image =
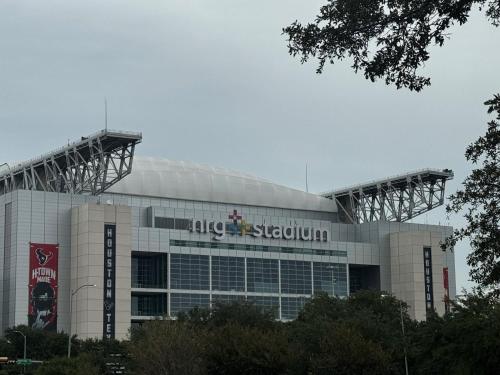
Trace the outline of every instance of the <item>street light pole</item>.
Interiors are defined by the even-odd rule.
[[[407,352],[405,329],[403,313],[403,306],[402,301],[398,299],[400,312],[400,317],[401,329],[403,340],[404,359],[405,363],[405,375],[409,375],[408,367]],[[381,298],[391,297],[389,295],[381,294]]]
[[[83,288],[88,287],[96,287],[96,285],[94,284],[85,284],[72,291],[71,292],[70,298],[69,323],[69,328],[68,343],[67,358],[71,358],[71,348],[72,328],[72,316],[73,302],[73,298],[77,293],[79,291]]]
[[[332,297],[335,297],[335,286],[336,278],[334,278],[334,266],[330,264],[326,268],[330,270],[331,271],[331,275],[332,291]]]
[[[23,355],[23,359],[26,364],[27,350],[27,339],[25,334],[18,330],[13,330],[12,332],[18,333],[18,334],[22,335],[24,340]],[[25,373],[25,369],[26,365],[25,363],[23,366],[23,373]]]
[[[408,370],[407,351],[406,338],[405,333],[405,329],[403,315],[403,308],[401,300],[399,300],[400,312],[400,316],[402,333],[404,342],[403,343],[404,350],[405,370],[405,374],[407,375],[409,374]]]

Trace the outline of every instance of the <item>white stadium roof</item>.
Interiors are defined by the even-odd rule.
[[[338,212],[335,201],[318,195],[282,186],[254,176],[236,171],[189,162],[154,158],[135,157],[131,173],[106,191],[112,193],[202,201],[273,207],[302,210],[332,212]]]

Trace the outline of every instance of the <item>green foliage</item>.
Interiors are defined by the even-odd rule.
[[[189,375],[204,374],[206,366],[202,354],[205,348],[204,341],[203,332],[190,325],[179,322],[167,320],[155,320],[146,323],[141,327],[133,330],[130,345],[130,353],[133,360],[134,368],[136,374],[145,375]]]
[[[216,305],[213,310],[196,310],[186,314],[182,320],[156,320],[147,322],[131,331],[131,341],[87,340],[75,342],[75,357],[69,359],[46,352],[46,362],[38,368],[34,365],[26,368],[28,375],[107,375],[106,362],[118,360],[110,354],[120,354],[130,374],[152,375],[215,374],[219,375],[254,374],[320,375],[325,374],[404,374],[404,349],[407,349],[410,374],[497,374],[500,367],[500,358],[497,354],[500,343],[500,304],[497,298],[481,293],[466,296],[453,303],[450,312],[443,317],[431,316],[424,322],[415,322],[408,317],[406,305],[391,296],[382,295],[378,292],[367,291],[355,294],[346,299],[331,298],[325,294],[319,294],[307,302],[296,321],[284,323],[275,321],[270,313],[244,302]],[[57,347],[59,336],[40,331],[35,335],[50,347]],[[0,371],[4,375],[19,374],[21,367],[13,365],[6,365]],[[406,328],[404,337],[401,328],[401,317]]]
[[[24,342],[23,337],[19,334],[12,331],[16,330],[23,332],[27,338],[27,357],[42,360],[48,359],[57,356],[63,356],[67,354],[67,344],[68,336],[63,333],[49,332],[30,328],[26,326],[21,325],[11,328],[5,330],[5,338],[12,343],[14,350],[11,357],[19,358],[23,358],[23,352]]]
[[[72,358],[70,359],[62,357],[54,358],[47,362],[46,362],[35,371],[33,375],[98,375],[99,371],[97,367],[92,363],[92,360],[84,355],[77,358]]]
[[[297,375],[311,371],[316,374],[325,365],[325,371],[355,373],[369,362],[374,374],[381,368],[385,374],[397,373],[404,368],[403,346],[405,345],[401,329],[401,311],[407,329],[413,329],[414,325],[408,316],[406,310],[406,305],[397,301],[393,296],[383,296],[380,292],[364,291],[356,294],[344,300],[332,298],[325,294],[318,294],[306,304],[296,321],[289,323],[289,336],[293,353],[292,358]],[[359,350],[365,351],[365,358],[358,356],[356,347],[361,340],[364,344]],[[341,358],[349,358],[349,366]],[[346,340],[351,340],[357,345],[351,345]],[[332,341],[335,336],[336,344]]]
[[[497,353],[500,346],[500,303],[496,298],[480,295],[467,295],[454,304],[450,314],[442,318],[435,316],[425,322],[420,323],[417,330],[413,332],[409,339],[413,342],[413,360],[416,373],[421,374],[441,374],[445,373],[458,374],[497,374],[500,367],[500,358]]]
[[[82,341],[76,341],[74,354],[85,357],[89,360],[98,368],[100,374],[105,374],[107,369],[106,364],[107,362],[120,363],[128,368],[131,364],[128,348],[128,342],[115,340],[106,340],[89,339]]]
[[[213,329],[206,337],[207,343],[205,355],[207,361],[209,374],[233,375],[242,374],[283,374],[287,368],[288,360],[288,347],[286,334],[280,329],[267,330],[261,327],[251,327],[247,325],[242,325],[231,322],[226,325]]]
[[[378,344],[364,338],[359,330],[346,324],[332,324],[327,335],[322,335],[319,342],[319,350],[311,355],[311,372],[318,375],[327,374],[349,375],[352,374],[366,374],[374,375],[391,373],[390,369],[391,361],[390,355]]]
[[[418,71],[429,58],[429,47],[435,45],[442,46],[451,26],[456,23],[465,24],[474,5],[486,10],[486,15],[495,27],[500,24],[500,0],[465,0],[461,1],[441,0],[327,0],[327,4],[322,6],[315,22],[304,25],[297,21],[282,30],[288,37],[289,53],[293,56],[300,56],[303,63],[311,57],[317,58],[319,62],[317,72],[321,73],[326,62],[334,64],[335,60],[352,59],[352,67],[356,72],[363,71],[366,78],[372,81],[382,78],[388,84],[395,84],[397,88],[404,87],[418,91],[430,84],[430,78],[419,75]]]
[[[209,317],[207,320],[207,324],[212,327],[219,327],[231,324],[234,324],[246,327],[252,327],[266,329],[271,329],[276,324],[275,319],[275,315],[272,310],[265,309],[245,300],[229,303],[216,303],[212,309]]]
[[[478,166],[463,182],[463,188],[450,197],[450,203],[447,207],[448,212],[458,212],[466,208],[465,218],[467,223],[465,227],[454,230],[453,235],[444,243],[443,248],[452,247],[461,239],[469,238],[472,250],[466,260],[471,269],[471,277],[480,287],[489,289],[498,296],[500,295],[500,163],[500,95],[495,95],[494,98],[485,103],[488,107],[488,113],[496,113],[496,119],[489,122],[486,134],[478,139],[467,148],[465,155],[467,160]]]
[[[208,373],[213,374],[278,374],[284,372],[287,362],[287,338],[281,327],[280,323],[276,322],[273,311],[263,309],[255,304],[245,301],[240,301],[229,303],[216,303],[211,310],[194,309],[186,314],[180,314],[178,323],[194,327],[196,332],[204,343],[203,357]]]

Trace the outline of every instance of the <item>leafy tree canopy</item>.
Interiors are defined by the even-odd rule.
[[[64,356],[67,352],[67,343],[68,337],[65,333],[48,332],[31,328],[23,325],[18,326],[6,329],[5,334],[5,338],[11,341],[14,351],[10,354],[16,358],[23,358],[24,341],[23,336],[13,331],[21,331],[27,338],[27,356],[32,359],[43,360],[51,358],[54,356]]]
[[[500,122],[500,95],[495,95],[493,99],[489,100],[485,103],[488,107],[488,112],[496,114],[496,119],[489,122],[486,134],[479,138],[466,149],[465,158],[478,167],[463,181],[463,188],[450,197],[450,203],[447,207],[448,212],[458,212],[466,208],[466,226],[455,230],[452,236],[448,238],[443,248],[454,246],[458,241],[469,237],[472,251],[467,258],[467,262],[471,269],[470,276],[480,287],[488,289],[499,297],[500,293]]]
[[[186,322],[211,328],[220,327],[232,323],[242,326],[264,328],[271,328],[276,324],[274,311],[268,309],[264,309],[249,301],[242,300],[229,303],[221,302],[216,302],[211,309],[205,309],[195,308],[185,313],[178,314],[178,320],[182,322]]]
[[[416,374],[442,374],[446,373],[453,374],[497,374],[500,367],[500,358],[497,353],[500,346],[500,304],[497,298],[480,294],[467,294],[452,303],[451,312],[443,317],[434,316],[419,324],[416,330],[411,332],[409,340],[412,344],[411,359],[411,366]]]
[[[148,375],[171,375],[169,374],[187,375],[206,374],[206,366],[202,354],[205,349],[203,332],[195,327],[181,322],[166,320],[155,320],[147,322],[142,326],[131,331],[130,353],[133,363],[135,374]]]
[[[421,75],[418,71],[429,58],[429,48],[433,45],[443,46],[452,24],[465,24],[473,7],[477,6],[483,11],[494,26],[500,26],[500,0],[328,0],[326,5],[322,6],[315,22],[304,25],[296,21],[282,30],[288,37],[289,53],[293,56],[300,56],[302,62],[306,62],[310,57],[317,58],[319,62],[317,72],[321,73],[326,62],[333,63],[337,60],[352,58],[352,67],[356,72],[362,71],[368,80],[385,79],[386,84],[395,84],[398,89],[404,87],[417,91],[430,84],[430,78]]]
[[[93,364],[91,359],[84,355],[78,357],[69,359],[64,357],[54,358],[43,364],[35,371],[34,375],[99,375],[100,373],[97,367]]]

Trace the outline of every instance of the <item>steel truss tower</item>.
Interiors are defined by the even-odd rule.
[[[142,133],[136,133],[120,131],[103,130],[88,137],[82,137],[81,140],[39,157],[11,167],[4,167],[0,175],[0,194],[4,194],[18,189],[79,194],[86,193],[93,195],[97,195],[102,193],[111,186],[131,172],[135,146],[142,141]]]
[[[379,221],[389,221],[404,222],[443,204],[446,181],[453,178],[453,172],[447,169],[441,170],[426,169],[419,171],[413,172],[398,176],[321,194],[321,195],[330,199],[334,199],[340,208],[339,213],[341,221],[348,223],[361,223]]]

